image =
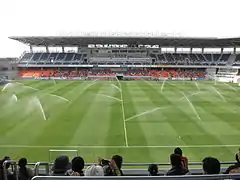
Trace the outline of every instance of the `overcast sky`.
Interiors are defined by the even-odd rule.
[[[33,36],[74,35],[78,35],[83,32],[151,32],[161,34],[188,36],[221,37],[229,37],[240,36],[240,12],[239,10],[240,0],[0,0],[0,57],[14,57],[19,56],[27,48],[20,43],[8,39],[9,36]]]

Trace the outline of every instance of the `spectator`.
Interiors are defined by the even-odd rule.
[[[235,165],[233,165],[229,166],[225,173],[226,174],[240,174],[240,157],[238,152],[236,155],[236,161],[237,161]],[[240,149],[239,150],[240,152]]]
[[[0,180],[4,180],[5,179],[4,176],[4,172],[3,163],[8,160],[11,160],[10,157],[6,156],[1,160],[0,161]],[[15,180],[15,178],[12,172],[11,172],[7,169],[10,167],[10,163],[8,163],[6,164],[7,174],[7,179],[10,180]]]
[[[150,166],[149,164],[148,173],[149,171],[149,176],[159,176],[158,171],[158,166],[155,164],[151,164]]]
[[[110,166],[116,176],[123,176],[123,173],[121,169],[122,167],[123,160],[122,156],[116,155],[114,156],[113,156],[111,161],[110,162]]]
[[[123,176],[123,173],[121,169],[122,167],[123,158],[121,156],[117,155],[115,155],[115,157],[114,155],[110,161],[109,160],[105,160],[101,158],[99,160],[99,165],[103,167],[105,177],[106,176]]]
[[[52,169],[53,173],[52,175],[55,176],[64,176],[67,170],[71,169],[71,165],[69,161],[69,158],[66,156],[60,156],[56,158]]]
[[[202,165],[203,167],[204,174],[219,174],[220,172],[220,163],[218,159],[211,157],[207,157],[205,158],[204,158],[202,162],[204,164]]]
[[[72,168],[67,171],[66,174],[68,176],[84,176],[83,170],[84,168],[85,163],[83,158],[79,156],[72,159]]]
[[[189,169],[184,168],[182,165],[181,156],[177,154],[171,154],[170,157],[170,159],[172,167],[167,173],[166,175],[185,175],[190,174],[188,170]]]
[[[178,147],[174,149],[174,153],[180,155],[183,167],[186,169],[188,169],[188,158],[182,155],[183,153],[182,154],[182,149]]]
[[[104,176],[104,171],[102,166],[98,165],[91,165],[93,166],[89,166],[85,171],[85,176]]]
[[[235,158],[238,164],[239,162],[240,164],[240,149],[239,147],[239,151],[236,153]]]
[[[18,175],[20,180],[28,180],[32,179],[32,178],[34,175],[33,171],[29,168],[26,167],[27,163],[27,159],[25,158],[21,158],[18,162],[19,169],[18,170]]]

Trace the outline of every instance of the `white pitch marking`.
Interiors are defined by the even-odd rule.
[[[111,84],[111,86],[118,90],[120,93],[121,91],[121,89],[117,86],[113,84]]]
[[[199,92],[201,91],[197,92],[196,92],[189,95],[188,98],[198,94],[202,93],[204,92]],[[179,100],[182,100],[186,97],[182,96],[184,97],[179,98]]]
[[[231,89],[235,91],[237,91],[235,88],[230,85],[226,83],[223,83]]]
[[[201,121],[202,121],[202,120],[196,110],[193,104],[192,103],[185,94],[184,92],[183,94],[185,98],[188,102],[193,111],[198,119]]]
[[[239,147],[240,145],[235,144],[231,145],[227,144],[227,145],[222,144],[220,145],[209,145],[204,144],[206,145],[180,145],[162,146],[127,146],[129,147],[123,146],[88,146],[75,146],[77,145],[69,146],[54,146],[36,145],[0,145],[0,148],[83,148],[81,149],[88,148],[94,149],[101,148],[110,148],[108,149],[115,148],[150,148],[173,148],[177,147],[186,148],[211,148],[228,147]]]
[[[125,119],[126,121],[125,115],[124,104],[123,100],[123,96],[121,84],[117,77],[116,78],[118,83],[121,91],[120,92],[121,98],[121,102],[122,116],[123,124],[124,132],[125,146],[128,147],[129,147],[128,140],[127,131],[126,124]]]
[[[39,91],[39,89],[34,88],[30,86],[24,85],[23,84],[24,87],[37,91]]]
[[[98,93],[100,94],[95,94],[97,95],[105,97],[116,100],[117,101],[121,102],[122,100],[108,95],[102,94]]]
[[[53,94],[48,94],[46,95],[52,96],[58,98],[67,102],[71,102],[69,100],[61,96],[60,96]]]
[[[161,92],[163,92],[164,87],[166,79],[165,81],[165,78],[161,86]]]
[[[83,88],[85,90],[89,88],[93,85],[95,84],[98,79],[96,79]]]
[[[39,106],[43,116],[44,120],[47,120],[46,117],[44,110],[40,101],[36,96],[35,98],[36,102]]]
[[[15,100],[17,103],[18,99],[17,97],[16,94],[13,94],[12,96]]]
[[[2,88],[2,92],[10,85],[13,83],[8,83]]]
[[[160,107],[156,107],[158,108],[155,108],[151,110],[146,111],[139,114],[137,114],[131,117],[126,119],[125,122],[128,121],[129,121],[138,117],[148,114],[152,113],[160,109],[163,109]]]
[[[198,91],[200,91],[200,90],[199,86],[197,82],[195,82],[196,88],[197,86]]]
[[[226,102],[226,100],[222,94],[214,87],[212,87],[215,92],[219,95],[222,100]]]

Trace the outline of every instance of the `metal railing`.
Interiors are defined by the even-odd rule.
[[[228,175],[224,174],[220,174],[218,175],[192,175],[174,176],[125,176],[111,177],[107,176],[99,177],[92,177],[68,176],[36,176],[31,180],[65,180],[84,179],[88,179],[95,180],[93,179],[100,180],[114,180],[118,179],[129,180],[143,180],[147,179],[152,180],[150,179],[165,180],[179,180],[183,179],[192,180],[214,180],[219,179],[217,180],[224,179],[236,179],[240,178],[240,174]]]
[[[142,177],[145,177],[148,173],[147,169],[150,164],[151,163],[124,163],[123,166],[123,170],[124,174],[132,177],[124,177],[128,179],[125,180],[131,179],[135,179],[137,178],[133,176],[138,176],[138,178],[142,179]],[[35,176],[38,176],[38,180],[42,180],[43,176],[39,176],[40,175],[44,175],[49,176],[51,173],[51,167],[54,163],[42,162],[39,162],[35,163],[29,163],[27,164],[35,167],[33,168]],[[17,166],[17,162],[8,160],[3,162],[4,179],[7,180],[8,178],[8,169],[7,167],[9,164],[14,175],[16,175],[16,180],[18,180]],[[157,178],[170,178],[167,176],[162,176],[166,174],[168,168],[171,166],[170,163],[154,163],[158,165],[160,170],[159,171],[160,176]],[[200,176],[198,175],[202,173],[202,169],[200,167],[198,168],[189,168],[191,173],[196,175],[189,176],[183,177],[187,178],[191,178],[192,177],[200,179],[207,176]],[[203,164],[200,162],[190,162],[189,167],[194,166],[200,166]],[[233,162],[222,162],[221,164],[222,166],[231,165],[235,163]],[[89,166],[93,164],[94,163],[86,163],[85,166]],[[227,169],[222,167],[221,172],[223,172]],[[209,179],[215,179],[210,176],[206,178]],[[223,178],[223,175],[218,176],[222,176],[218,178]],[[232,178],[228,175],[227,179],[228,178]],[[178,179],[182,179],[182,175],[181,177]],[[56,180],[54,179],[50,178],[52,179],[50,180]],[[47,180],[49,179],[45,179],[43,180]],[[237,178],[240,178],[240,174],[239,177]],[[135,168],[138,167],[137,169]],[[105,179],[108,177],[104,178]]]
[[[8,170],[7,166],[10,165],[12,169],[12,171],[14,174],[17,174],[17,163],[14,161],[10,160],[6,160],[5,162],[4,160],[2,167],[3,165],[3,171],[4,179],[7,180],[8,178]],[[18,176],[16,175],[16,180],[18,180]]]

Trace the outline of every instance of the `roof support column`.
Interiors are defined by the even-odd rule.
[[[80,53],[80,51],[81,47],[79,45],[77,48],[77,52]]]
[[[162,53],[162,49],[159,45],[160,55]]]
[[[30,52],[33,53],[33,48],[31,44],[30,47]]]
[[[201,48],[201,52],[203,55],[204,51],[204,47]]]
[[[236,54],[236,46],[234,46],[233,51],[234,54]]]
[[[194,48],[190,47],[190,54],[192,54],[193,49]]]
[[[177,47],[174,47],[174,53],[177,53]]]
[[[50,47],[46,46],[46,52],[49,53],[49,48]]]
[[[62,53],[66,52],[64,50],[64,46],[62,46]]]
[[[223,52],[224,48],[222,46],[221,50],[221,54],[223,54]]]

